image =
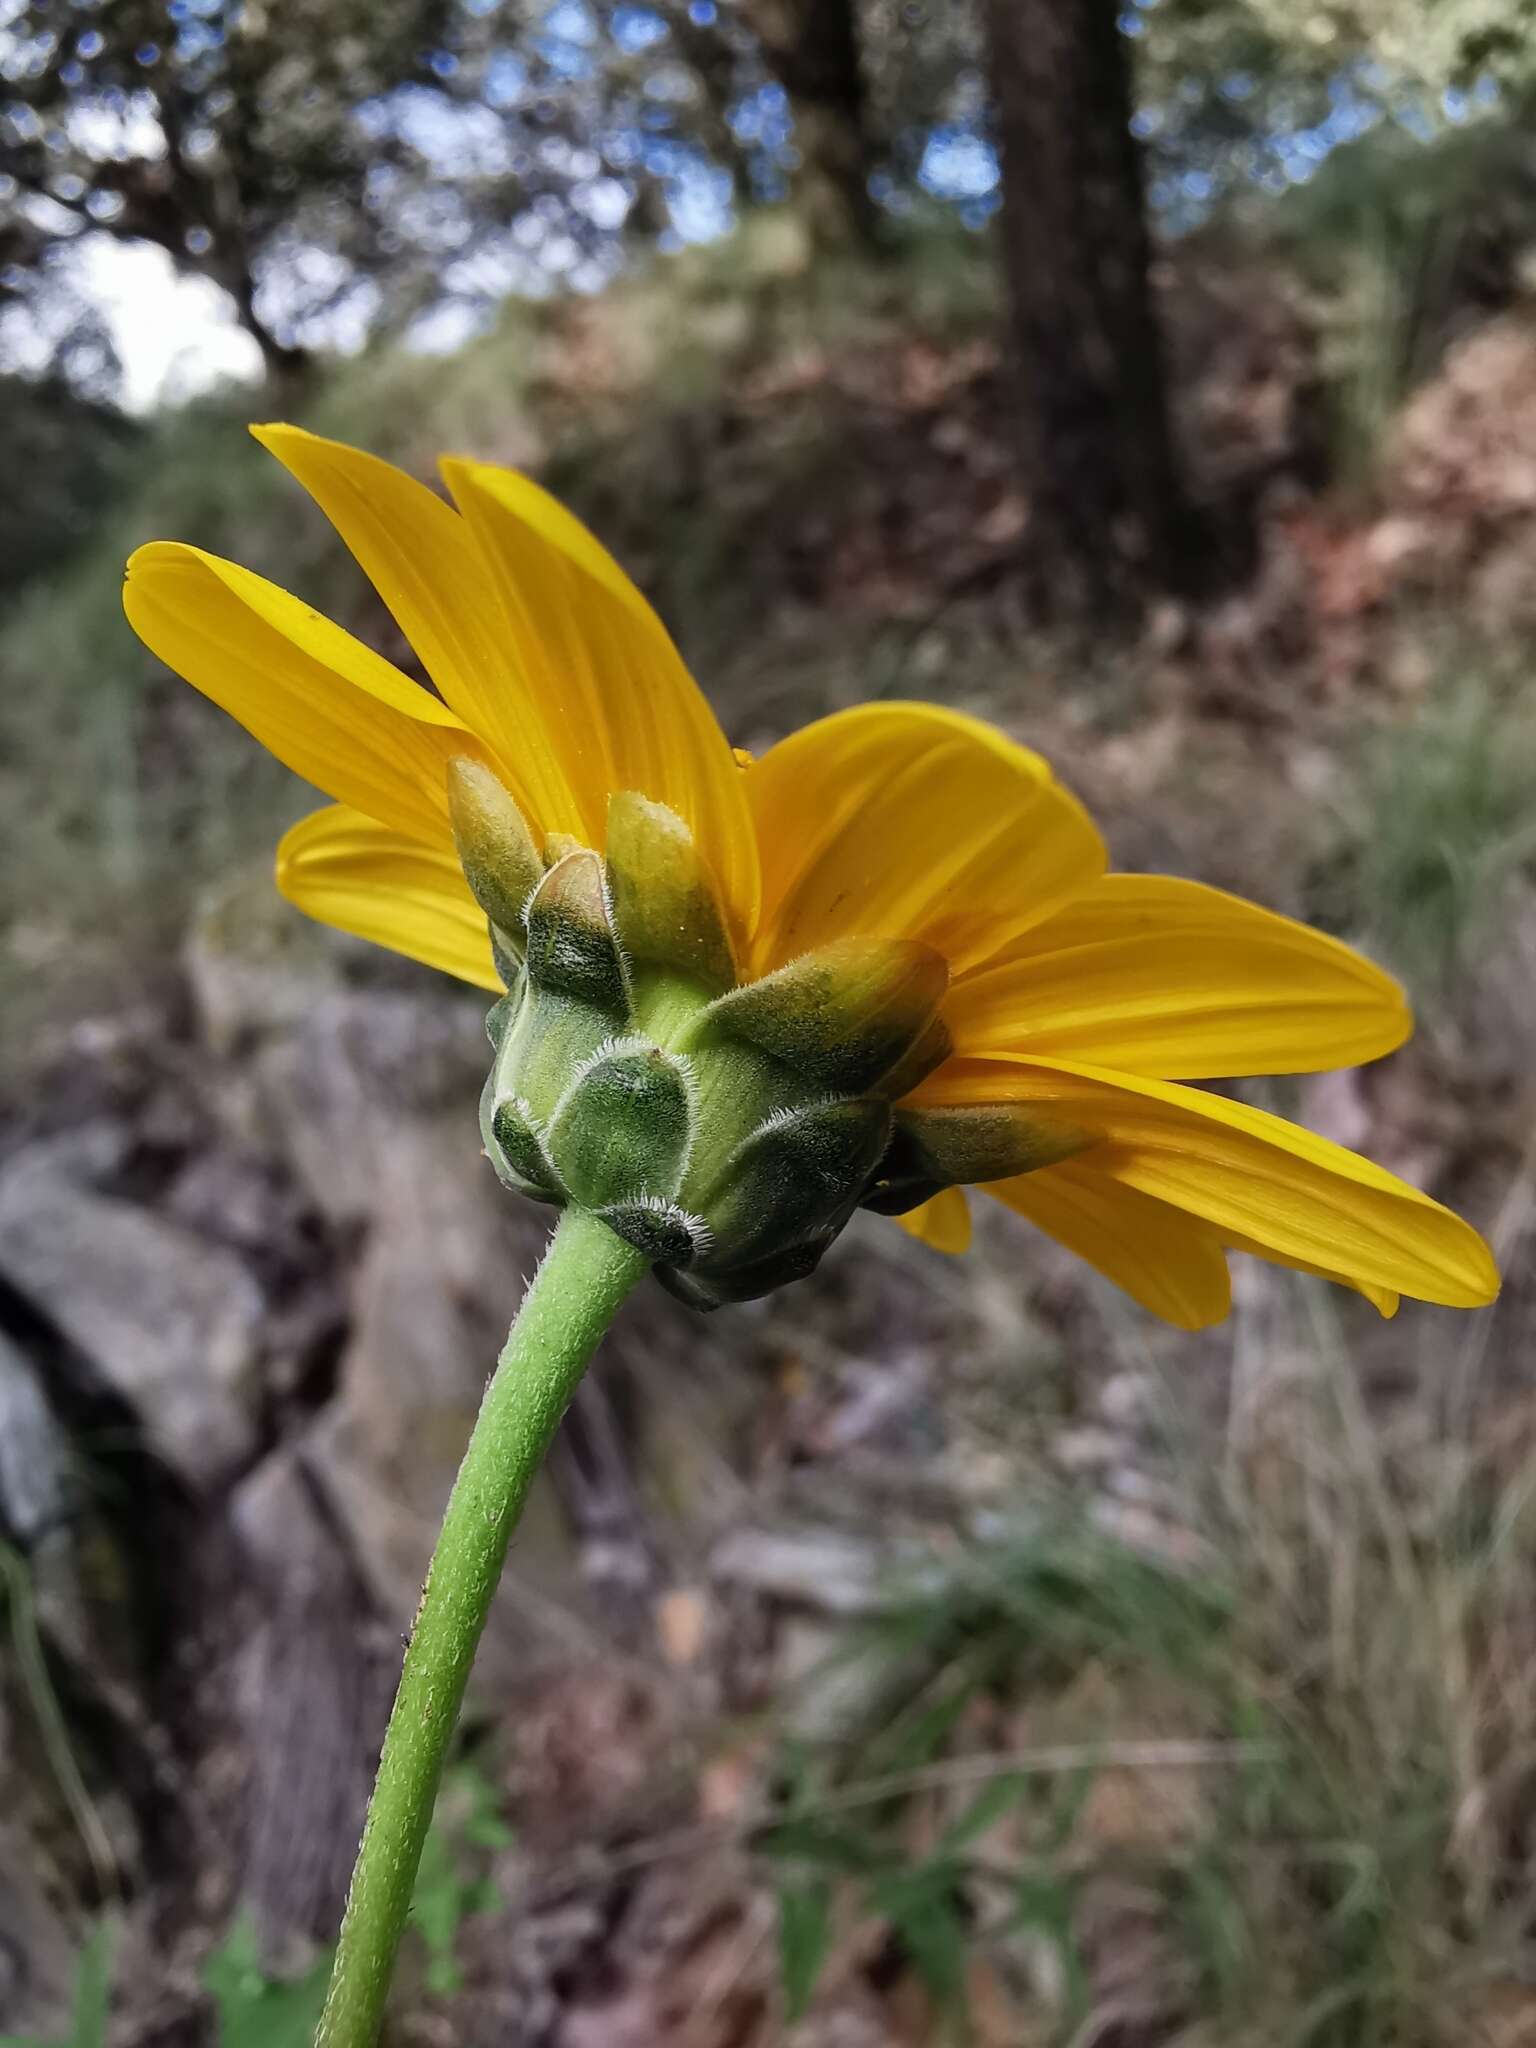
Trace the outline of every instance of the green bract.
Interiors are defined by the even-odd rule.
[[[903,939],[842,940],[741,984],[713,887],[686,825],[668,808],[626,791],[611,801],[606,859],[567,840],[548,848],[541,863],[513,800],[480,763],[464,761],[450,772],[450,800],[459,854],[491,931],[509,991],[487,1020],[496,1056],[482,1099],[481,1126],[487,1153],[503,1182],[536,1199],[588,1210],[645,1255],[671,1291],[699,1308],[753,1298],[810,1272],[859,1205],[899,1214],[944,1187],[1023,1171],[1079,1149],[1076,1135],[1009,1109],[918,1111],[893,1107],[949,1050],[938,1010],[949,983],[945,963],[931,948]]]
[[[810,953],[762,978],[741,984],[713,886],[686,826],[670,809],[628,792],[613,798],[606,855],[563,841],[539,861],[512,799],[479,763],[458,762],[449,779],[459,857],[488,920],[510,991],[488,1018],[496,1056],[481,1104],[485,1149],[503,1182],[538,1200],[587,1209],[644,1254],[673,1293],[701,1308],[754,1297],[811,1271],[860,1203],[899,1211],[984,1163],[1002,1174],[1039,1155],[1038,1134],[961,1115],[949,1149],[935,1136],[945,1112],[913,1118],[892,1103],[945,1056],[948,1040],[937,1018],[949,976],[934,950],[906,939],[845,940]]]

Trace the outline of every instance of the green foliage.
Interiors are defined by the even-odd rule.
[[[813,1873],[805,1876],[785,1875],[777,1887],[779,1967],[787,2018],[792,2022],[801,2018],[807,2009],[828,1954],[831,1938],[832,1882],[826,1875]]]
[[[997,1549],[963,1553],[871,1628],[889,1644],[946,1656],[958,1655],[976,1683],[1016,1675],[1049,1682],[1099,1659],[1115,1665],[1154,1663],[1175,1671],[1203,1670],[1230,1613],[1231,1591],[1220,1579],[1183,1573],[1107,1538],[1069,1514]]]
[[[116,410],[79,395],[60,379],[36,380],[0,374],[0,476],[25,480],[25,489],[8,489],[0,499],[0,601],[34,576],[67,563],[92,537],[105,510],[127,494],[143,432]]]
[[[1532,76],[1530,0],[1316,0],[1301,9],[1284,0],[1169,0],[1165,20],[1150,24],[1149,54],[1154,62],[1220,80],[1239,67],[1259,73],[1263,83],[1326,81],[1368,61],[1378,67],[1378,87],[1400,80],[1435,95],[1488,76],[1515,93],[1527,88]]]
[[[426,1988],[435,1995],[452,1995],[463,1981],[455,1954],[459,1930],[466,1916],[496,1909],[500,1897],[483,1872],[487,1856],[512,1842],[496,1789],[474,1762],[465,1759],[448,1770],[424,1850],[412,1904],[412,1919],[427,1949]],[[214,2006],[214,2038],[218,2048],[310,2048],[328,1988],[332,1957],[325,1951],[300,1978],[277,1978],[266,1969],[254,1926],[241,1917],[205,1959],[201,1978]],[[47,2040],[0,2036],[0,2048],[106,2048],[115,1928],[105,1917],[91,1929],[77,1964],[73,2022],[67,2035]]]
[[[935,1655],[836,1742],[787,1750],[778,1778],[779,1817],[755,1839],[779,1897],[785,2007],[801,2012],[843,1948],[832,1932],[881,1926],[883,1963],[902,1963],[963,2038],[965,1985],[977,1962],[1027,1978],[1028,2018],[1042,2041],[1108,2038],[1132,1987],[1150,2038],[1265,2048],[1439,2048],[1475,2038],[1504,2010],[1498,1990],[1529,1977],[1529,1922],[1522,1909],[1525,1778],[1488,1771],[1533,1709],[1529,1658],[1530,1466],[1515,1458],[1502,1481],[1469,1459],[1458,1430],[1420,1414],[1402,1457],[1363,1410],[1327,1296],[1305,1280],[1280,1279],[1266,1319],[1276,1360],[1316,1359],[1304,1388],[1270,1389],[1253,1462],[1235,1449],[1229,1471],[1204,1467],[1179,1494],[1179,1516],[1223,1562],[1214,1587],[1097,1536],[1076,1547],[1046,1529],[1040,1565],[951,1558],[950,1587],[1024,1587],[983,1601],[929,1582],[887,1623],[882,1639],[931,1644]],[[1139,1770],[1125,1735],[1149,1720],[1217,1740],[1211,1768],[1169,1780]],[[1205,1440],[1171,1393],[1164,1427],[1186,1445]],[[1424,1361],[1437,1386],[1469,1368],[1431,1343]],[[998,1730],[1029,1731],[1012,1770]],[[1397,1371],[1406,1363],[1402,1333],[1384,1332]],[[1423,1467],[1419,1430],[1432,1430],[1439,1457]]]
[[[330,1971],[330,1954],[322,1955],[302,1978],[289,1981],[271,1979],[264,1970],[256,1935],[249,1922],[238,1920],[204,1962],[203,1982],[214,2004],[214,2037],[218,2048],[310,2048],[324,2002]],[[107,2048],[115,1926],[105,1917],[94,1925],[83,1947],[77,1967],[73,2023],[67,2035],[43,2042],[19,2037],[0,2037],[0,2048]]]
[[[427,1950],[426,1986],[434,1995],[449,1996],[460,1988],[463,1976],[456,1957],[460,1925],[470,1915],[494,1911],[503,1903],[493,1882],[483,1873],[487,1853],[509,1846],[514,1838],[503,1817],[498,1791],[472,1759],[461,1760],[447,1770],[423,1849],[411,1905],[411,1920]]]
[[[203,1982],[215,2002],[217,2048],[309,2048],[324,2004],[330,1972],[330,1954],[322,1955],[302,1978],[289,1981],[273,1980],[265,1973],[254,1929],[243,1919],[234,1925],[204,1963]]]
[[[112,1923],[103,1917],[91,1930],[81,1951],[77,1967],[73,2015],[68,2034],[46,2040],[13,2036],[0,2036],[0,2048],[105,2048],[109,2013],[112,1957],[115,1935]]]
[[[1420,716],[1380,738],[1367,765],[1360,819],[1344,861],[1360,919],[1415,987],[1429,994],[1448,992],[1472,967],[1498,924],[1510,881],[1536,857],[1530,798],[1536,751],[1527,739],[1518,696],[1491,678],[1472,676],[1448,685]]]
[[[1288,0],[1164,0],[1164,5],[1139,10],[1136,46],[1143,117],[1152,150],[1175,176],[1196,168],[1228,196],[1259,186],[1274,192],[1307,180],[1324,146],[1343,140],[1340,111],[1347,108],[1357,131],[1374,122],[1401,141],[1446,130],[1446,95],[1470,95],[1468,107],[1484,107],[1496,100],[1520,114],[1536,85],[1531,0],[1325,0],[1297,8]]]
[[[757,1837],[757,1850],[772,1866],[778,1904],[781,1987],[789,2016],[805,2011],[827,1961],[841,1901],[879,1922],[950,2028],[965,2036],[967,1960],[977,1940],[977,1887],[1004,1899],[989,1938],[1026,1933],[1051,1950],[1065,2011],[1080,2016],[1087,1993],[1076,1929],[1078,1880],[1071,1848],[1099,1772],[1089,1739],[1081,1765],[1011,1772],[1003,1758],[977,1772],[953,1747],[969,1713],[985,1703],[1058,1687],[1089,1667],[1131,1687],[1160,1672],[1195,1681],[1206,1711],[1235,1718],[1237,1694],[1228,1658],[1229,1597],[1222,1585],[1167,1568],[1064,1517],[1016,1543],[937,1559],[875,1622],[852,1631],[846,1657],[880,1656],[902,1675],[855,1737],[815,1749],[792,1742],[780,1760],[780,1815]],[[921,1812],[930,1846],[914,1858],[912,1821]],[[932,1823],[934,1800],[943,1801],[942,1825]]]
[[[11,291],[35,302],[44,333],[59,252],[92,231],[156,246],[181,268],[221,284],[273,359],[304,336],[306,319],[332,313],[365,278],[398,274],[424,258],[407,231],[409,192],[434,180],[430,160],[405,131],[381,134],[356,117],[359,106],[395,89],[431,86],[431,54],[448,36],[452,11],[446,0],[414,0],[381,11],[352,0],[277,0],[255,11],[214,0],[184,25],[169,19],[160,0],[115,0],[83,34],[63,33],[49,6],[25,1],[8,11],[6,92],[0,107],[0,243],[15,260]],[[384,174],[390,201],[384,206],[376,172]]]
[[[1464,330],[1469,316],[1519,300],[1526,255],[1536,237],[1536,164],[1526,132],[1506,119],[1486,118],[1423,142],[1390,123],[1332,152],[1309,183],[1286,195],[1268,218],[1263,239],[1314,295],[1320,338],[1320,367],[1330,396],[1335,440],[1333,474],[1348,486],[1368,487],[1375,482],[1381,445],[1411,388],[1434,370],[1449,340]]]

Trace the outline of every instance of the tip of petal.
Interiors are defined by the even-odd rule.
[[[1479,1293],[1474,1306],[1490,1306],[1499,1298],[1502,1282],[1491,1248],[1478,1236],[1477,1243],[1483,1257],[1477,1262],[1480,1270],[1474,1284]]]
[[[1474,1227],[1451,1211],[1426,1199],[1439,1242],[1434,1245],[1433,1287],[1409,1286],[1402,1290],[1411,1296],[1463,1310],[1488,1307],[1499,1297],[1502,1281],[1491,1246]]]
[[[1389,985],[1391,995],[1383,1000],[1381,1024],[1382,1052],[1375,1057],[1382,1057],[1401,1048],[1412,1037],[1416,1027],[1416,1020],[1405,992],[1394,980],[1384,976]]]

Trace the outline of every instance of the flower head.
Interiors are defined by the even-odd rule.
[[[1068,1246],[1159,1315],[1190,1329],[1218,1321],[1229,1308],[1228,1251],[1244,1251],[1351,1285],[1390,1315],[1401,1293],[1465,1308],[1493,1299],[1498,1275],[1477,1232],[1418,1191],[1340,1146],[1190,1082],[1317,1070],[1380,1057],[1407,1037],[1412,1021],[1396,983],[1348,947],[1305,926],[1190,880],[1111,873],[1094,824],[1041,759],[977,720],[924,703],[876,703],[824,717],[745,765],[732,750],[653,610],[592,534],[528,478],[467,460],[443,463],[451,504],[380,460],[287,426],[255,432],[317,499],[377,587],[434,688],[428,690],[301,602],[243,568],[178,543],[150,543],[129,562],[125,607],[148,646],[336,802],[293,827],[278,849],[278,886],[304,912],[498,993],[481,1128],[502,1178],[541,1199],[589,1207],[644,1250],[673,1289],[702,1305],[753,1295],[809,1270],[860,1204],[893,1216],[914,1236],[950,1252],[969,1241],[964,1185],[975,1184]]]

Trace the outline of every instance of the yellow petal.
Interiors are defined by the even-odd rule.
[[[881,702],[834,714],[787,738],[745,771],[763,866],[763,911],[755,965],[759,971],[846,935],[918,939],[943,954],[954,974],[982,963],[1092,884],[1104,869],[1104,847],[1084,810],[1054,779],[1044,761],[979,721],[930,705]]]
[[[1177,1209],[1095,1171],[1091,1155],[990,1185],[984,1190],[1075,1253],[1153,1313],[1182,1329],[1197,1330],[1222,1321],[1230,1310],[1230,1280],[1221,1240],[1215,1231]]]
[[[277,887],[298,908],[319,921],[422,962],[483,989],[500,991],[502,983],[493,963],[485,916],[473,899],[453,854],[414,842],[339,804],[309,815],[289,830],[277,849]]]
[[[1021,941],[1004,964],[990,964],[951,991],[943,1012],[957,1051],[979,1055],[1004,1051],[1063,1057],[1165,1078],[1189,1079],[1308,1072],[1375,1059],[1404,1042],[1413,1023],[1401,990],[1392,979],[1342,942],[1221,891],[1174,877],[1109,874]]]
[[[1206,1220],[1221,1236],[1258,1246],[1282,1262],[1346,1277],[1350,1283],[1458,1307],[1484,1306],[1499,1290],[1491,1252],[1476,1231],[1438,1203],[1370,1162],[1273,1115],[1204,1091],[1064,1061],[1001,1055],[990,1060],[952,1060],[917,1091],[917,1100],[973,1102],[1002,1099],[1047,1105],[1103,1141],[1082,1157],[1099,1173]]]
[[[483,751],[448,709],[382,658],[294,597],[242,567],[178,543],[155,542],[136,550],[128,565],[123,604],[136,633],[159,658],[232,715],[281,761],[314,785],[384,823],[426,841],[449,843],[445,771],[450,757]]]
[[[469,525],[436,492],[379,458],[287,425],[265,425],[251,430],[316,499],[366,573],[447,704],[485,742],[503,779],[537,832],[580,831],[583,820],[551,736],[556,711],[532,697],[513,654],[510,629],[491,570]]]
[[[507,626],[507,651],[525,695],[537,704],[580,816],[585,844],[602,849],[611,795],[631,791],[670,808],[686,822],[715,879],[737,935],[748,931],[757,903],[757,857],[742,776],[720,727],[654,610],[612,557],[578,520],[530,479],[502,468],[452,457],[442,464],[445,478],[495,580]]]
[[[1282,1266],[1351,1288],[1371,1303],[1386,1320],[1394,1317],[1400,1305],[1400,1295],[1394,1291],[1374,1286],[1333,1269],[1292,1259],[1282,1259],[1270,1250],[1250,1240],[1224,1233],[1223,1240],[1228,1249],[1256,1257],[1267,1263]]]
[[[953,1255],[963,1254],[969,1247],[972,1235],[971,1217],[964,1191],[950,1187],[911,1210],[892,1219],[912,1237],[936,1250]]]

